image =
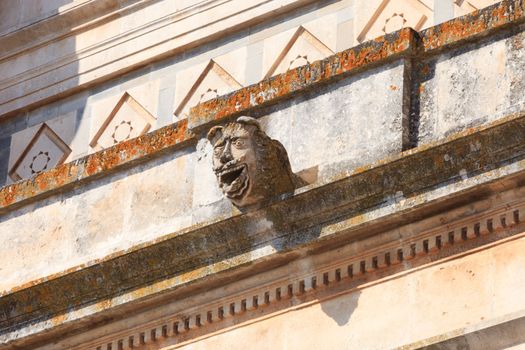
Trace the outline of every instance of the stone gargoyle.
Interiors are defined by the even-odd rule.
[[[223,126],[215,126],[208,132],[207,137],[213,147],[213,170],[216,175],[219,186],[226,197],[238,208],[244,209],[263,204],[273,197],[287,193],[292,193],[296,187],[300,187],[301,181],[292,171],[286,150],[280,142],[269,137],[261,128],[257,120],[251,117],[242,116],[235,121]]]

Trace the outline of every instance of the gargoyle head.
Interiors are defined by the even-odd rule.
[[[265,202],[272,197],[285,193],[293,192],[295,187],[293,174],[286,151],[280,142],[269,137],[262,131],[256,119],[243,116],[225,126],[215,126],[208,133],[207,138],[213,146],[213,169],[217,177],[219,185],[226,197],[230,199],[235,206],[242,208]]]

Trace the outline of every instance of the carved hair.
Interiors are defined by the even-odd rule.
[[[261,128],[259,123],[255,118],[246,116],[240,116],[236,121],[236,122],[228,124],[226,127],[230,127],[234,124],[249,125],[256,126],[257,130],[261,131]],[[207,134],[207,138],[213,146],[215,144],[218,138],[220,138],[225,127],[221,126],[216,126],[212,128],[211,128]]]

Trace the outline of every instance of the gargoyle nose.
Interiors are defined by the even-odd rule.
[[[220,157],[221,163],[225,164],[233,159],[231,152],[231,146],[229,142],[227,142],[223,151]]]

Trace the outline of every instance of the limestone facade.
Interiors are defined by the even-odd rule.
[[[405,27],[421,30],[441,21],[482,8],[495,2],[491,0],[454,1],[450,15],[441,9],[445,1],[415,0],[356,1],[344,0],[326,4],[303,0],[253,1],[239,0],[218,5],[217,1],[121,1],[117,3],[105,0],[91,1],[26,1],[8,0],[1,4],[2,28],[0,64],[0,113],[5,121],[0,136],[1,152],[0,184],[9,184],[43,169],[43,165],[30,167],[32,159],[41,152],[54,152],[46,167],[73,160],[114,144],[185,118],[191,106],[305,64],[313,62],[363,42]],[[43,124],[58,136],[56,143],[43,147],[38,144],[50,142],[47,138],[34,138]]]
[[[522,0],[486,1],[375,0],[371,1],[256,0],[202,1],[131,0],[19,1],[0,2],[0,176],[0,349],[321,349],[451,349],[463,346],[474,349],[518,349],[525,346],[523,257],[525,154],[525,4]],[[297,183],[247,210],[226,198],[217,183],[209,131],[222,129],[243,115],[251,117],[261,131],[284,147]]]

